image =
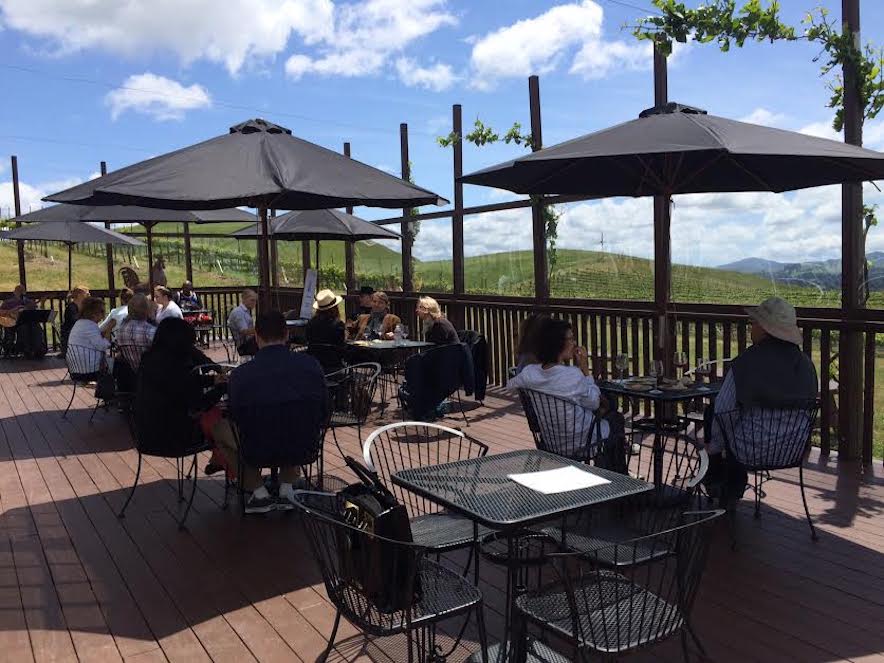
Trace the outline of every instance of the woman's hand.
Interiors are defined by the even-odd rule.
[[[390,340],[392,340],[395,338],[393,332],[387,332],[383,335],[384,339]]]
[[[575,346],[573,354],[573,358],[578,367],[586,375],[590,375],[588,360],[588,353],[586,349],[579,346]]]

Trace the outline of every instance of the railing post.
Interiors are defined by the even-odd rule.
[[[114,262],[114,252],[113,245],[109,243],[105,245],[108,290],[111,308],[116,307],[115,277]],[[101,176],[107,175],[107,165],[105,161],[100,161],[100,170]],[[105,222],[104,225],[106,229],[111,230],[111,222]]]
[[[17,156],[13,155],[11,158],[11,165],[13,186],[14,210],[16,218],[21,216],[21,210]],[[17,250],[19,277],[19,282],[27,288],[26,277],[25,256],[24,241],[20,240],[17,243]],[[21,223],[17,222],[15,227],[21,227]]]
[[[671,254],[670,219],[671,203],[669,195],[655,195],[654,200],[654,281],[655,311],[658,321],[657,358],[663,361],[667,375],[672,373],[672,360],[674,341],[669,316],[671,289]],[[668,102],[668,78],[666,57],[656,45],[653,52],[654,92],[654,106],[662,106]]]
[[[464,242],[463,185],[459,179],[463,173],[463,143],[462,108],[460,104],[454,104],[452,110],[452,129],[455,139],[453,146],[453,170],[454,208],[452,216],[452,259],[454,304],[452,317],[456,326],[462,325],[462,306],[457,299],[465,293],[464,262]]]
[[[354,291],[356,287],[355,264],[355,242],[344,242],[345,256],[345,287],[348,294]],[[343,148],[343,152],[346,157],[351,157],[351,146],[349,142],[344,142]],[[345,211],[349,214],[353,214],[353,207],[347,207]]]
[[[402,292],[410,293],[414,291],[412,251],[413,245],[413,225],[411,219],[411,208],[403,208],[403,215],[401,226],[402,272]],[[401,176],[403,180],[409,181],[411,176],[409,156],[408,127],[407,123],[400,123],[400,146]]]
[[[861,183],[842,184],[842,325],[839,342],[839,379],[843,399],[839,406],[839,459],[858,460],[862,457],[862,390],[863,378],[861,368],[863,358],[862,333],[849,327],[850,320],[857,320],[865,304],[864,290],[865,258],[863,236],[863,200]],[[846,143],[862,146],[862,132],[863,114],[857,90],[857,74],[854,64],[846,61],[843,68],[844,112],[844,134]],[[855,44],[860,48],[860,21],[859,0],[842,0],[842,31],[850,34]]]
[[[535,297],[539,304],[545,302],[550,297],[549,276],[549,267],[547,251],[547,241],[545,223],[543,212],[544,205],[538,202],[532,205],[533,250],[534,268]],[[542,149],[542,133],[539,79],[535,74],[529,77],[529,103],[532,141],[531,150],[536,151]]]

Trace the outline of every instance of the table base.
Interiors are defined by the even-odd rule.
[[[569,658],[553,650],[543,643],[533,639],[529,639],[524,663],[571,663]],[[507,653],[511,653],[511,644],[507,641],[502,643],[495,643],[489,646],[487,652],[488,663],[504,663],[507,659]],[[483,663],[481,652],[476,652],[468,659],[469,663]]]

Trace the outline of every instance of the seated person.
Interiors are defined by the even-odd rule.
[[[135,374],[139,368],[141,356],[151,347],[155,336],[156,326],[148,321],[149,305],[147,298],[142,294],[136,294],[129,300],[127,316],[115,333],[117,345],[120,349],[123,361],[114,362],[114,377],[119,390],[125,392],[135,392]]]
[[[246,289],[241,294],[241,303],[229,312],[227,323],[228,328],[233,337],[234,343],[240,356],[251,356],[256,354],[258,348],[255,339],[255,330],[252,317],[252,312],[257,304],[258,297],[256,292],[251,289]]]
[[[399,317],[389,312],[389,298],[386,293],[379,291],[373,293],[371,301],[371,312],[358,317],[355,327],[351,327],[351,338],[370,340],[376,339],[392,340],[394,336],[394,330],[401,322]]]
[[[519,327],[516,351],[516,361],[515,370],[516,374],[520,373],[527,365],[539,363],[537,352],[537,335],[538,331],[544,322],[550,318],[546,314],[532,313],[523,320]]]
[[[727,433],[735,437],[729,442],[739,448],[748,448],[747,444],[741,445],[742,440],[762,441],[774,446],[779,442],[774,437],[777,422],[768,416],[765,421],[753,420],[751,408],[758,407],[774,409],[808,405],[816,400],[819,386],[816,370],[812,361],[800,348],[802,339],[794,307],[781,298],[773,297],[762,302],[758,307],[747,309],[751,324],[751,339],[753,344],[733,360],[714,404],[707,407],[705,413],[704,437],[709,458],[709,468],[704,479],[704,484],[722,497],[723,504],[741,497],[747,484],[748,475],[745,468],[736,462],[723,463],[724,435],[713,416],[741,408],[746,410]],[[784,430],[783,435],[789,435],[792,431]]]
[[[43,329],[39,323],[33,322],[21,322],[18,318],[19,312],[25,310],[33,310],[37,308],[37,301],[27,296],[25,285],[20,284],[15,287],[12,297],[0,304],[0,318],[6,318],[8,322],[3,331],[3,349],[5,353],[19,352],[26,358],[43,357],[46,351],[46,343]]]
[[[348,319],[351,323],[355,323],[362,315],[366,315],[372,313],[372,298],[375,291],[373,287],[369,286],[362,286],[359,291],[358,304],[356,311],[351,314]]]
[[[117,333],[128,314],[128,304],[134,294],[132,290],[128,288],[122,288],[119,292],[120,305],[111,310],[110,312],[99,325],[102,330],[106,329],[112,318],[115,322],[114,330],[112,336],[115,340]]]
[[[82,305],[86,298],[90,296],[90,290],[84,286],[77,286],[71,290],[64,313],[60,331],[60,338],[62,354],[66,354],[66,349],[70,332],[80,315]]]
[[[317,422],[324,421],[326,414],[326,385],[321,367],[314,358],[304,353],[290,352],[286,345],[287,331],[283,315],[277,311],[269,311],[258,316],[256,323],[256,341],[259,349],[253,360],[237,368],[230,374],[229,389],[229,405],[234,424],[254,407],[279,405],[299,401],[315,404],[311,410],[317,414]],[[274,509],[291,509],[294,504],[294,484],[299,474],[297,466],[282,466],[279,475],[279,498],[275,501],[262,483],[259,468],[245,467],[241,479],[243,490],[251,493],[245,506],[246,513],[264,513]],[[237,467],[238,455],[235,437],[228,419],[222,419],[215,425],[213,433],[216,444],[228,467]]]
[[[344,365],[344,356],[347,351],[344,323],[340,319],[340,312],[339,308],[342,298],[330,290],[326,289],[318,292],[313,304],[314,314],[305,327],[305,337],[307,344],[307,351],[318,360],[326,374],[342,369]]]
[[[202,442],[198,425],[199,416],[217,403],[226,391],[226,375],[199,376],[193,368],[214,363],[195,346],[195,333],[191,325],[178,318],[167,318],[157,327],[152,346],[142,357],[137,382],[135,401],[135,423],[141,451],[162,454],[180,454]]]
[[[159,307],[156,313],[156,321],[158,325],[164,320],[170,318],[174,318],[183,319],[183,314],[181,309],[173,299],[171,291],[164,286],[155,286],[155,300]]]
[[[176,301],[181,309],[184,311],[196,310],[201,308],[201,303],[197,294],[193,289],[193,285],[191,281],[187,280],[183,284],[181,289],[176,294]]]
[[[576,345],[571,324],[565,320],[549,317],[541,323],[536,333],[536,348],[538,363],[529,364],[517,375],[509,380],[506,387],[509,391],[523,388],[557,396],[572,402],[592,414],[588,416],[575,412],[562,424],[570,428],[562,433],[570,439],[561,441],[565,447],[573,447],[572,439],[585,440],[585,445],[596,446],[603,440],[609,440],[609,444],[600,449],[602,464],[613,470],[626,472],[624,419],[621,413],[608,411],[608,404],[594,381],[589,367],[587,350]],[[596,416],[602,417],[592,440],[588,439]],[[567,364],[573,359],[577,366]],[[589,452],[588,458],[598,454]]]
[[[103,332],[97,323],[105,317],[105,306],[102,299],[95,297],[88,297],[83,300],[78,319],[70,331],[66,353],[71,374],[92,375],[101,371],[106,365],[105,353],[110,347],[111,343],[109,338],[115,326],[115,321],[111,321]]]
[[[459,343],[459,338],[455,329],[442,312],[438,303],[434,298],[426,296],[419,298],[416,309],[416,314],[422,324],[425,341],[440,345]]]

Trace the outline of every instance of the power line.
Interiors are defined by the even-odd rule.
[[[608,3],[616,5],[659,16],[663,16],[663,14],[653,9],[647,7],[643,7],[619,0],[603,0]]]

